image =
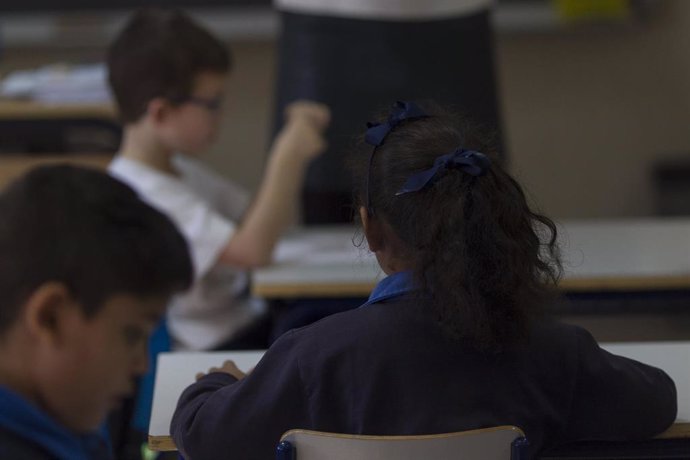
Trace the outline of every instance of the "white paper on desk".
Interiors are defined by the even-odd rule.
[[[322,252],[310,254],[302,259],[303,262],[307,264],[313,264],[317,265],[324,264],[343,264],[373,260],[374,260],[373,254],[367,253],[337,251],[326,251]]]
[[[103,63],[97,64],[74,65],[57,64],[49,65],[32,70],[15,71],[6,76],[0,83],[0,95],[9,98],[24,98],[46,103],[102,103],[111,101],[110,91],[107,82],[107,71]]]
[[[333,238],[318,238],[318,236],[309,239],[289,240],[280,243],[275,251],[274,262],[280,264],[300,261],[301,264],[320,264],[343,263],[350,263],[354,261],[374,259],[373,254],[371,254],[365,244],[363,247],[357,247],[353,245],[352,241],[348,240],[334,244]]]
[[[198,372],[207,372],[210,367],[220,367],[225,360],[233,360],[241,371],[248,372],[259,362],[265,351],[260,351],[206,352],[167,352],[158,354],[151,418],[148,432],[150,436],[169,436],[170,422],[180,396],[185,389],[195,381],[195,377]]]

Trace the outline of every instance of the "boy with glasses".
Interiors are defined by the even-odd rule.
[[[168,326],[175,348],[191,350],[265,348],[270,327],[261,304],[248,295],[248,270],[269,263],[274,246],[281,234],[292,222],[306,167],[326,147],[322,135],[329,122],[328,108],[315,102],[299,101],[288,107],[284,126],[273,144],[261,186],[250,207],[244,190],[208,170],[193,158],[211,144],[218,130],[225,81],[231,67],[231,57],[225,46],[182,12],[174,10],[143,10],[134,15],[111,46],[108,55],[109,79],[125,128],[120,152],[110,166],[110,172],[136,189],[146,200],[169,216],[178,226],[190,245],[194,267],[194,285],[188,292],[175,298],[168,309]]]

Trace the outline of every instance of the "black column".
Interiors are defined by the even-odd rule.
[[[282,33],[280,39],[275,126],[280,123],[283,107],[291,101],[302,97],[327,103],[332,108],[333,120],[328,133],[329,150],[312,164],[308,173],[303,195],[303,217],[307,224],[351,221],[351,179],[344,163],[345,155],[363,131],[365,122],[379,109],[386,110],[394,100],[434,100],[469,115],[475,120],[498,132],[500,118],[497,101],[489,11],[434,21],[405,22],[369,20],[282,12]]]

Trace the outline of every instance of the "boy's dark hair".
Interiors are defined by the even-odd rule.
[[[143,298],[166,297],[175,292],[189,288],[192,276],[192,266],[186,242],[174,225],[166,216],[146,204],[126,185],[100,171],[64,165],[38,167],[9,185],[0,196],[0,293],[0,335],[15,322],[24,302],[42,284],[53,281],[64,283],[83,309],[85,316],[91,317],[97,313],[107,299],[116,294],[127,294]]]
[[[191,95],[195,78],[204,71],[227,73],[231,67],[231,55],[227,47],[183,12],[179,10],[143,9],[134,14],[108,49],[107,58],[110,85],[119,109],[121,119],[125,123],[134,123],[145,113],[148,103],[155,98],[162,97],[174,103],[181,103]]]
[[[412,265],[416,280],[422,288],[423,295],[430,296],[437,319],[452,336],[466,339],[482,348],[497,348],[527,336],[530,317],[546,303],[562,272],[556,241],[557,229],[551,220],[532,211],[519,184],[503,169],[491,144],[491,136],[484,135],[471,123],[433,105],[427,112],[431,117],[404,121],[392,130],[375,152],[370,174],[367,169],[372,147],[368,146],[352,163],[355,173],[357,207],[366,205],[366,186],[369,173],[369,195],[374,217],[384,219],[404,244],[408,253],[404,256]],[[395,196],[411,175],[430,168],[438,156],[452,152],[458,147],[481,152],[490,158],[492,164],[484,176],[475,177],[459,170],[450,170],[422,191]]]

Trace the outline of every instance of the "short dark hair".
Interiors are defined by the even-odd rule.
[[[466,118],[462,118],[432,103],[424,107],[430,117],[404,121],[392,130],[375,152],[370,174],[368,170],[371,147],[367,146],[353,158],[357,206],[366,206],[367,178],[369,174],[369,197],[374,217],[384,219],[404,244],[407,258],[426,298],[431,298],[436,318],[453,337],[466,339],[480,347],[497,348],[526,337],[530,321],[552,295],[562,272],[556,241],[557,229],[551,220],[531,210],[521,186],[503,169],[492,140],[495,136],[488,134]],[[455,151],[458,147],[481,152],[490,158],[491,165],[485,175],[476,177],[458,170],[450,170],[422,191],[395,196],[411,175],[430,168],[438,156]]]
[[[174,103],[179,102],[190,96],[193,89],[194,79],[201,73],[207,71],[227,74],[231,67],[231,55],[229,49],[215,37],[180,10],[143,9],[134,14],[108,49],[107,58],[110,85],[119,109],[121,120],[126,123],[136,122],[145,112],[148,104],[153,98],[162,97]]]
[[[0,196],[0,334],[8,329],[15,321],[23,304],[36,289],[46,282],[54,281],[64,283],[80,304],[86,317],[93,317],[107,299],[116,294],[127,294],[143,298],[165,297],[189,287],[192,279],[192,266],[186,242],[170,219],[144,202],[126,185],[100,171],[72,166],[57,165],[38,167],[9,185]]]

